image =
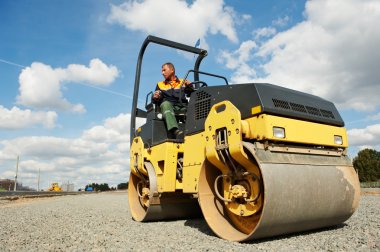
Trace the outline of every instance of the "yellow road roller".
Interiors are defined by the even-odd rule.
[[[133,219],[140,222],[185,218],[203,215],[208,225],[217,236],[230,241],[244,241],[337,225],[347,220],[359,206],[360,188],[358,177],[347,154],[348,142],[343,120],[333,103],[316,96],[266,83],[229,84],[225,77],[212,73],[200,71],[199,66],[207,54],[206,50],[149,35],[142,44],[137,63],[131,118],[130,174],[129,185],[129,205]],[[151,43],[184,51],[197,55],[193,69],[189,70],[184,79],[192,79],[193,89],[188,98],[187,112],[176,116],[184,136],[178,140],[168,133],[158,107],[151,102],[152,91],[146,95],[145,108],[137,108],[141,68],[145,48]],[[146,118],[145,124],[137,128],[136,117]]]

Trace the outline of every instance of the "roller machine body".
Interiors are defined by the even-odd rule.
[[[243,241],[320,228],[339,224],[347,220],[358,209],[360,190],[358,177],[347,155],[348,144],[344,123],[333,103],[312,95],[265,83],[252,83],[214,86],[213,83],[205,83],[198,77],[205,73],[199,71],[199,66],[203,58],[207,55],[207,51],[148,35],[141,49],[137,66],[134,97],[131,122],[131,134],[129,200],[132,216],[137,221],[153,221],[191,217],[203,215],[210,228],[221,238],[234,241]],[[137,108],[137,100],[142,59],[146,46],[151,42],[198,54],[193,72],[195,89],[190,96],[186,114],[178,117],[179,125],[185,132],[184,139],[172,139],[168,134],[157,107],[150,103],[148,97],[145,110]],[[145,117],[147,123],[136,129],[136,117]]]

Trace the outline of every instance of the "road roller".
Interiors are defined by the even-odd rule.
[[[220,238],[240,242],[339,225],[348,219],[358,207],[360,195],[360,186],[358,177],[347,154],[348,142],[343,120],[333,103],[313,95],[266,83],[252,83],[230,84],[225,77],[209,71],[200,71],[200,64],[207,55],[206,50],[149,35],[143,43],[137,61],[131,117],[130,175],[128,193],[130,210],[133,220],[142,222],[189,218],[202,215],[210,228]],[[138,108],[141,67],[145,49],[151,43],[195,54],[195,65],[186,74],[184,78],[192,81],[193,89],[189,93],[186,113],[176,115],[180,128],[184,133],[183,138],[175,138],[167,132],[159,107],[152,103],[152,92],[145,95],[145,108]],[[136,122],[138,117],[145,118],[145,123],[137,128]]]

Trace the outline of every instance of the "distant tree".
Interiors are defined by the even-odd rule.
[[[110,189],[109,185],[106,183],[101,184],[99,186],[99,190],[102,191],[109,191]]]
[[[354,158],[353,163],[354,167],[357,171],[359,176],[359,180],[362,182],[369,182],[376,181],[380,180],[380,152],[377,151],[372,149],[365,149],[358,152],[358,156]]]
[[[86,185],[85,189],[89,188],[87,187],[92,187],[94,191],[107,191],[111,190],[108,184],[107,183],[99,184],[95,183],[91,183],[91,184]]]
[[[128,182],[124,183],[121,183],[117,185],[117,189],[120,190],[124,190],[128,188]]]

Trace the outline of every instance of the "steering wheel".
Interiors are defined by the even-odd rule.
[[[208,86],[206,82],[202,81],[192,81],[194,82],[190,82],[189,84],[185,86],[185,90],[189,89],[189,93],[194,92],[196,90],[195,85],[197,84],[201,84],[200,87],[206,87]],[[182,97],[182,89],[180,89],[180,97]],[[182,104],[182,100],[180,98],[180,104]]]
[[[188,85],[193,85],[195,87],[196,84],[201,84],[200,87],[207,87],[208,86],[206,82],[202,81],[194,81],[192,82]]]

